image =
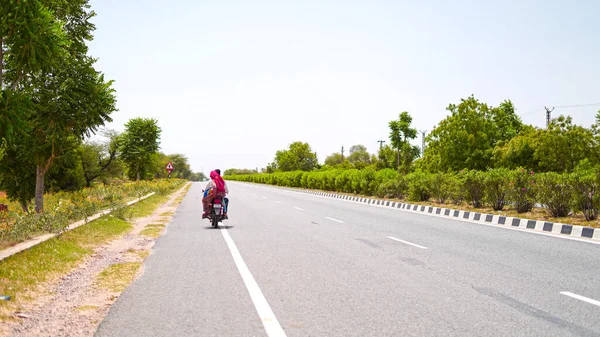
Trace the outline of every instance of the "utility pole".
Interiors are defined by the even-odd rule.
[[[428,130],[423,130],[419,131],[422,133],[422,156],[424,155],[425,145],[425,135],[427,131]]]
[[[344,161],[344,146],[342,146],[341,149],[342,161]]]
[[[548,130],[551,120],[551,113],[554,109],[554,106],[551,110],[546,107],[545,106],[546,114],[546,126]]]
[[[382,149],[383,143],[386,143],[384,142],[386,141],[382,140],[377,141],[380,143],[380,151]]]

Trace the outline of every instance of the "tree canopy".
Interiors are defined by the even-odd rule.
[[[497,107],[492,107],[475,99],[473,95],[466,99],[462,99],[458,105],[450,104],[447,109],[451,114],[440,122],[427,137],[428,144],[424,154],[423,165],[433,171],[456,171],[464,169],[471,169],[484,170],[493,166],[492,158],[495,147],[504,143],[519,134],[524,127],[520,119],[515,113],[513,104],[509,101],[504,101]]]
[[[126,125],[126,129],[121,138],[120,143],[120,147],[121,157],[127,166],[129,178],[139,180],[148,178],[147,174],[150,173],[153,160],[160,147],[160,138],[161,130],[156,119],[139,117],[131,119]]]
[[[308,143],[294,142],[290,144],[288,149],[277,151],[274,158],[273,166],[276,170],[283,171],[293,171],[297,170],[306,171],[311,171],[318,167],[318,161],[317,154],[312,151],[310,146]]]

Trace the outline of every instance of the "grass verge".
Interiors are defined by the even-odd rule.
[[[114,292],[121,292],[126,289],[129,284],[134,280],[137,273],[142,264],[139,262],[127,262],[125,263],[120,263],[112,265],[108,267],[98,274],[96,281],[98,286]]]
[[[85,257],[92,253],[93,249],[108,241],[119,237],[131,229],[132,225],[128,222],[109,215],[65,233],[59,237],[54,238],[8,258],[0,262],[0,294],[12,296],[11,301],[0,301],[0,308],[9,310],[33,298],[41,289],[41,284],[53,280],[75,268]],[[0,319],[5,318],[4,312],[0,311]]]
[[[153,238],[158,238],[162,234],[164,227],[165,226],[147,226],[139,233],[142,235],[147,236]]]
[[[53,281],[66,274],[78,265],[98,247],[127,233],[133,228],[130,222],[112,215],[106,215],[96,220],[44,242],[18,254],[12,256],[0,262],[0,295],[11,295],[11,301],[0,301],[0,321],[5,321],[11,319],[10,313],[43,291],[43,285]],[[161,204],[169,199],[170,195],[155,195],[127,208],[127,218],[149,216]],[[150,228],[162,231],[162,228],[152,227]]]

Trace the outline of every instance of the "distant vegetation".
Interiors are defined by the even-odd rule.
[[[509,208],[521,213],[530,212],[536,203],[543,204],[552,216],[561,217],[573,212],[580,213],[587,221],[597,219],[600,202],[600,110],[596,117],[596,123],[589,128],[575,125],[569,116],[558,116],[546,129],[523,124],[510,101],[504,101],[497,108],[481,102],[472,96],[448,106],[449,115],[436,126],[426,138],[426,147],[424,152],[409,143],[416,138],[417,131],[411,125],[412,119],[407,112],[401,113],[398,119],[390,122],[389,145],[382,145],[377,154],[369,154],[363,145],[352,146],[347,157],[338,152],[328,156],[322,166],[308,143],[294,142],[287,149],[278,151],[273,161],[260,173],[228,169],[227,179],[303,188],[318,189],[383,197],[404,198],[416,201],[434,201],[441,204],[452,203],[459,205],[465,202],[476,208],[486,206],[498,210]]]

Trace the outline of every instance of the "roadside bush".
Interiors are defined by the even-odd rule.
[[[376,188],[375,184],[373,184],[376,178],[376,170],[372,167],[368,167],[360,171],[360,193],[364,195],[371,196],[375,194]]]
[[[428,173],[421,171],[415,171],[405,176],[408,188],[408,199],[415,201],[429,201],[431,194],[431,189],[432,175]]]
[[[570,185],[569,176],[565,174],[561,174],[553,172],[540,173],[536,178],[537,186],[537,201],[547,207],[553,217],[564,217],[568,215],[570,210],[570,204],[572,203],[573,191],[572,185]]]
[[[487,171],[484,175],[484,202],[492,206],[495,211],[499,211],[503,209],[506,204],[510,179],[511,175],[511,171],[505,168],[498,168]]]
[[[600,203],[600,168],[582,167],[578,167],[569,177],[570,182],[573,187],[573,195],[572,202],[574,209],[583,213],[587,221],[596,220],[598,217],[598,211]]]
[[[484,196],[485,185],[484,184],[484,176],[483,172],[474,170],[462,170],[459,174],[462,178],[464,184],[464,188],[467,196],[469,200],[474,208],[478,208],[482,206],[482,200]]]
[[[446,173],[437,173],[432,175],[431,182],[431,194],[437,203],[444,204],[451,195],[451,183],[450,174]]]
[[[453,204],[458,205],[462,205],[467,195],[466,191],[464,187],[464,177],[460,175],[456,174],[450,174],[446,177],[448,178],[449,196]]]
[[[532,171],[528,171],[522,168],[520,168],[511,172],[509,187],[509,198],[518,213],[523,213],[531,211],[535,203],[536,192],[535,189],[535,173]]]

